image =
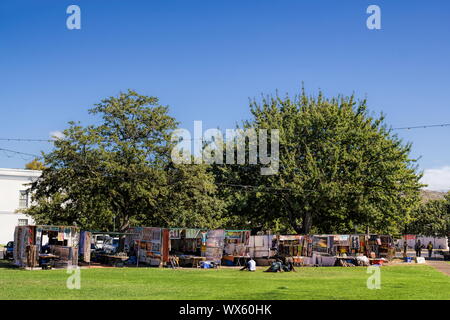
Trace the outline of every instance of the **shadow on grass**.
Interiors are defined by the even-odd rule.
[[[18,267],[13,264],[12,260],[0,260],[0,269],[18,269]]]

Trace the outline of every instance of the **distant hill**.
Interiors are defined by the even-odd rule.
[[[444,192],[435,191],[427,190],[421,190],[421,194],[422,200],[423,202],[427,202],[431,200],[437,200],[444,199],[444,197],[446,193]]]

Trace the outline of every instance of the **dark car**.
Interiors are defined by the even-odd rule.
[[[4,255],[4,259],[13,259],[13,255],[14,243],[15,242],[11,241],[7,243]]]

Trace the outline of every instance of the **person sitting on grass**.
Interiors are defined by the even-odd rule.
[[[256,271],[256,262],[251,258],[245,265],[244,267],[239,270],[241,271],[247,270],[250,271]]]
[[[292,272],[290,271],[296,272],[295,268],[294,267],[294,261],[292,257],[286,257],[285,256],[284,261],[282,268],[283,266],[283,271],[288,272]]]
[[[268,269],[263,272],[283,272],[283,264],[281,260],[277,258]]]

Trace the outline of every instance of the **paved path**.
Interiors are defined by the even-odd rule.
[[[426,263],[431,266],[432,266],[443,273],[449,276],[450,276],[450,264],[448,261],[438,260],[427,260]]]

